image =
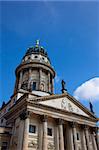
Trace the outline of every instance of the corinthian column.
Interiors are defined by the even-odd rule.
[[[76,127],[76,123],[74,122],[72,122],[73,133],[74,139],[74,149],[77,150],[77,136]]]
[[[38,150],[42,150],[42,146],[43,136],[42,124],[42,120],[41,116],[39,116],[39,120],[38,131]]]
[[[24,131],[23,136],[23,143],[22,150],[28,150],[28,141],[29,127],[29,112],[24,110],[20,115],[20,119],[23,120],[24,124],[24,128],[23,133]],[[21,131],[20,130],[20,132],[21,132]]]
[[[85,134],[84,130],[84,126],[82,124],[81,126],[81,140],[82,148],[83,150],[87,150],[86,143]]]
[[[87,149],[90,150],[90,148],[89,137],[88,128],[89,127],[85,126],[85,133],[86,139]]]
[[[67,149],[70,150],[74,150],[73,138],[73,134],[72,127],[70,122],[68,122],[67,127],[67,143],[71,143],[69,144],[67,144]]]
[[[97,150],[97,148],[95,136],[95,132],[93,130],[92,132],[91,135],[92,133],[92,138],[93,150]]]
[[[48,141],[47,140],[47,116],[44,116],[43,121],[43,150],[47,150]]]
[[[58,123],[59,129],[59,150],[64,150],[64,143],[63,130],[63,120],[61,119],[59,119],[59,125]]]
[[[59,150],[59,133],[57,124],[56,123],[55,130],[55,150]]]
[[[17,146],[17,150],[22,150],[22,143],[23,139],[24,127],[24,121],[22,120],[20,120],[19,129],[18,142]]]

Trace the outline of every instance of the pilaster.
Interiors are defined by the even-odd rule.
[[[48,72],[48,92],[51,92],[51,88],[50,79],[50,72]]]
[[[18,89],[22,88],[21,87],[23,75],[23,72],[21,70],[19,77]]]
[[[42,73],[42,69],[40,67],[39,72],[39,90],[41,90],[41,81]]]
[[[28,79],[29,77],[28,82],[28,88],[30,91],[31,86],[30,88],[31,77],[31,73],[32,71],[30,67],[29,70],[29,75]]]

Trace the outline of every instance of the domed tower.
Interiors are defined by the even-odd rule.
[[[15,85],[14,94],[20,91],[27,92],[25,91],[31,92],[35,94],[40,94],[40,92],[42,96],[48,94],[53,94],[54,88],[54,82],[55,72],[51,65],[51,63],[46,51],[45,50],[41,45],[40,47],[39,40],[37,40],[36,43],[37,44],[33,47],[28,48],[28,49],[25,55],[22,60],[21,64],[17,67],[15,72],[16,74],[16,81]]]

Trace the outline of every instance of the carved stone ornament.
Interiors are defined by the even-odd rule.
[[[69,125],[73,128],[75,128],[77,124],[76,122],[69,122]]]
[[[53,143],[49,142],[48,145],[48,150],[55,150],[55,147]]]
[[[68,104],[68,110],[72,112],[74,111],[72,106],[69,102]]]
[[[86,124],[82,124],[81,127],[81,129],[88,129],[88,126]]]
[[[64,124],[64,120],[60,118],[56,118],[58,119],[55,119],[57,124],[60,125]]]
[[[42,122],[47,122],[48,118],[48,116],[46,115],[41,115],[40,118]]]
[[[62,99],[61,106],[62,108],[66,110],[67,108],[67,103],[66,99]]]
[[[29,148],[35,148],[35,150],[37,149],[38,145],[37,146],[37,142],[38,141],[34,140],[28,143],[28,145]]]
[[[21,120],[25,120],[29,115],[29,111],[23,110],[21,114],[19,116]]]

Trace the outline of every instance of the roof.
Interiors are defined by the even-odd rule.
[[[25,56],[23,58],[28,55],[35,54],[40,54],[48,58],[49,62],[50,60],[48,56],[47,52],[44,47],[40,46],[40,44],[39,40],[37,40],[35,46],[29,47],[26,52]]]

